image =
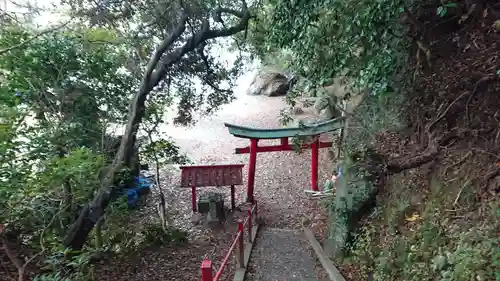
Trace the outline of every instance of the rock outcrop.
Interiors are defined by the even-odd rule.
[[[364,91],[356,92],[348,89],[346,85],[340,78],[335,78],[332,84],[317,89],[314,102],[314,108],[322,120],[329,120],[341,116],[342,112],[336,107],[339,107],[347,113],[351,114],[358,105],[362,102],[364,95]]]
[[[348,86],[341,79],[336,78],[327,86],[315,86],[313,85],[305,86],[300,81],[297,87],[301,87],[299,91],[303,94],[298,100],[296,105],[291,112],[294,116],[294,121],[299,122],[314,123],[327,121],[341,116],[343,111],[349,114],[353,113],[356,108],[361,104],[367,91],[358,91],[350,90]]]
[[[291,87],[296,82],[296,78],[290,78],[283,74],[278,72],[265,72],[263,73],[258,73],[253,80],[248,89],[247,94],[252,95],[265,95],[270,97],[281,96],[286,95],[288,91]]]

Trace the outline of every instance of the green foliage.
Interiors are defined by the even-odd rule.
[[[144,237],[144,241],[146,245],[154,245],[158,246],[171,245],[178,245],[183,244],[187,242],[187,233],[176,229],[165,231],[160,224],[148,224],[142,232],[142,234]]]
[[[375,96],[373,95],[365,97],[363,101],[356,109],[353,114],[355,117],[350,119],[349,125],[346,129],[346,137],[343,144],[345,152],[366,151],[375,139],[376,134],[383,131],[396,131],[405,127],[405,124],[402,110],[405,100],[404,96],[393,92],[389,92]]]
[[[0,174],[0,203],[2,228],[21,242],[18,246],[31,252],[40,251],[39,259],[48,262],[47,275],[39,276],[40,280],[83,279],[90,259],[89,254],[103,251],[124,252],[137,250],[156,239],[163,244],[185,242],[185,234],[174,230],[164,231],[161,235],[154,226],[148,226],[147,233],[126,226],[133,224],[131,211],[126,208],[125,199],[121,194],[122,182],[129,181],[137,156],[129,150],[135,144],[135,136],[147,135],[149,143],[139,148],[147,160],[155,161],[158,170],[161,164],[186,163],[187,159],[170,139],[158,139],[158,130],[163,121],[166,108],[178,104],[178,117],[173,121],[183,124],[194,122],[194,112],[211,113],[223,104],[233,99],[231,86],[241,67],[241,60],[236,60],[230,68],[218,58],[219,50],[214,39],[242,31],[249,17],[244,4],[231,1],[140,1],[99,3],[85,0],[62,1],[69,5],[72,22],[50,32],[34,30],[8,13],[1,14],[2,19],[11,18],[0,25]],[[95,240],[87,244],[79,253],[68,253],[61,241],[78,232],[68,230],[70,226],[83,226],[77,218],[83,218],[87,213],[80,210],[90,202],[99,202],[97,218],[85,218],[92,221],[98,220],[94,230]],[[132,123],[126,130],[131,133],[123,139],[126,155],[116,155],[118,144],[111,129]],[[226,9],[217,14],[212,11],[221,6],[243,11],[244,16]],[[110,195],[112,203],[97,198],[99,194]],[[109,193],[101,191],[110,186],[107,181],[115,185]],[[139,92],[139,99],[130,99]],[[238,23],[241,27],[227,27]],[[117,165],[107,166],[112,161]],[[210,21],[209,29],[204,25]],[[130,167],[123,167],[120,162]]]
[[[84,26],[92,26],[98,31],[85,38],[109,45],[114,46],[116,42],[124,43],[130,47],[129,57],[124,61],[131,72],[143,74],[152,53],[157,50],[161,41],[176,33],[182,15],[189,17],[184,32],[177,38],[173,38],[172,46],[168,45],[153,66],[158,65],[157,70],[161,69],[163,65],[172,63],[173,53],[180,53],[179,47],[185,44],[189,36],[200,32],[205,19],[209,16],[210,28],[214,30],[219,30],[227,28],[234,24],[238,19],[233,13],[223,13],[216,15],[212,12],[217,6],[241,11],[241,1],[234,1],[224,0],[210,1],[192,0],[179,2],[171,1],[154,1],[148,0],[115,2],[97,3],[92,0],[65,0],[61,2],[70,6],[70,14],[76,16],[82,21]],[[175,60],[160,78],[158,85],[153,91],[154,95],[161,94],[170,99],[175,98],[178,111],[174,122],[184,125],[195,122],[194,113],[211,114],[222,105],[232,101],[234,97],[232,90],[236,78],[242,67],[241,56],[229,65],[219,58],[220,49],[219,40],[202,40],[203,43],[196,42],[194,50]]]
[[[65,121],[74,125],[71,129],[90,133],[89,129],[95,129],[86,120],[98,117],[107,120],[122,117],[126,109],[128,99],[133,92],[137,79],[121,71],[120,62],[126,58],[127,54],[120,48],[103,45],[93,45],[82,39],[76,34],[67,31],[66,33],[54,33],[39,37],[24,48],[12,50],[0,60],[0,67],[4,81],[2,85],[2,99],[12,105],[17,101],[36,110],[37,118],[42,118],[41,114],[50,121],[57,114],[62,114],[71,119]],[[15,44],[23,38],[34,36],[33,32],[19,27],[12,27],[2,31],[0,46],[5,47]],[[80,118],[78,121],[72,118]],[[19,97],[14,94],[19,93]]]
[[[343,175],[337,185],[335,200],[329,202],[331,213],[329,237],[333,245],[334,254],[339,254],[351,240],[353,218],[361,209],[361,204],[367,201],[374,181],[370,167],[371,162],[376,163],[370,149],[377,133],[401,128],[405,125],[401,110],[405,101],[403,94],[408,87],[405,66],[408,60],[406,29],[400,20],[405,9],[412,11],[414,1],[394,0],[368,1],[344,1],[328,0],[306,1],[269,0],[258,2],[255,8],[258,20],[251,25],[251,50],[262,58],[263,62],[298,74],[301,78],[295,90],[286,98],[292,108],[301,94],[319,98],[318,105],[322,110],[329,103],[339,103],[315,89],[319,86],[331,85],[335,78],[344,78],[350,92],[358,92],[367,89],[369,94],[348,120],[339,160]],[[455,208],[443,194],[446,189],[440,186],[431,199],[427,198],[419,219],[407,219],[410,213],[420,209],[399,193],[409,181],[398,184],[391,202],[380,202],[369,221],[355,237],[351,245],[348,260],[361,268],[360,280],[368,280],[370,273],[376,281],[405,280],[409,281],[432,280],[449,281],[500,280],[498,228],[498,217],[488,216],[480,218],[482,223],[478,224],[474,215],[462,220],[460,215],[446,212]],[[437,15],[445,18],[457,3],[444,1],[436,10]],[[472,199],[464,194],[465,206],[473,205]],[[468,210],[456,209],[452,212],[479,212],[476,208]]]
[[[324,91],[318,91],[318,86],[332,85],[337,77],[346,85],[347,92],[359,92],[366,89],[368,93],[349,119],[345,129],[338,161],[342,169],[342,176],[338,184],[335,199],[329,203],[331,211],[331,218],[329,234],[330,246],[336,254],[340,254],[355,229],[354,221],[359,218],[358,214],[369,211],[366,204],[370,199],[374,181],[372,173],[375,167],[370,167],[374,161],[370,146],[378,132],[402,127],[401,108],[404,103],[403,90],[406,86],[405,67],[408,56],[408,41],[404,36],[407,28],[399,21],[405,8],[410,9],[414,1],[394,0],[372,1],[339,1],[331,0],[301,1],[270,0],[259,2],[255,8],[257,21],[252,23],[250,37],[252,51],[260,56],[266,64],[274,65],[297,74],[302,78],[287,97],[288,104],[293,108],[301,95],[315,97],[315,109],[320,110],[329,110],[329,116],[339,116],[339,108],[345,109],[344,101]],[[290,121],[290,114],[286,111],[282,113],[283,121]]]
[[[51,210],[47,215],[56,215],[64,196],[61,189],[63,185],[72,186],[72,204],[88,198],[98,185],[97,176],[103,165],[103,158],[98,154],[103,131],[103,124],[121,117],[125,109],[124,102],[130,93],[134,78],[120,73],[116,61],[123,57],[123,53],[101,46],[88,46],[74,34],[66,33],[57,33],[38,37],[23,49],[14,49],[0,58],[0,70],[2,82],[0,88],[0,96],[2,111],[1,155],[0,173],[4,182],[1,191],[3,193],[1,205],[10,207],[8,212],[3,212],[1,216],[8,224],[12,218],[21,217],[27,220],[43,218],[42,223],[46,223],[51,219],[35,214]],[[33,35],[32,31],[15,25],[1,30],[0,43],[1,48],[14,44]],[[20,202],[33,202],[24,205]]]
[[[307,1],[276,1],[265,1],[258,16],[259,21],[252,26],[254,35],[252,38],[254,47],[262,57],[270,53],[270,57],[284,50],[284,54],[293,53],[293,59],[286,62],[291,70],[319,85],[329,84],[334,77],[346,76],[352,78],[352,85],[357,89],[369,88],[374,95],[390,91],[393,87],[393,76],[403,64],[406,59],[405,47],[407,42],[397,34],[404,34],[405,29],[398,21],[405,3],[401,0],[367,1],[339,1],[329,0]]]
[[[339,165],[341,168],[341,175],[337,184],[334,200],[328,203],[330,206],[330,212],[329,242],[329,246],[336,255],[342,254],[356,227],[357,220],[360,218],[360,214],[370,211],[365,204],[372,196],[374,180],[373,176],[368,167],[360,164],[367,163],[367,159],[371,156],[367,150],[361,154],[351,154],[344,157]]]
[[[70,281],[72,280],[68,278],[64,278],[58,271],[58,273],[52,274],[47,274],[39,275],[34,278],[34,281]]]
[[[68,254],[61,241],[82,205],[86,204],[100,186],[100,180],[104,167],[114,155],[110,156],[106,142],[110,134],[109,125],[119,125],[124,123],[130,97],[137,89],[139,77],[124,68],[130,49],[111,30],[81,28],[76,30],[65,29],[36,37],[20,48],[15,48],[0,55],[0,210],[0,221],[5,227],[5,233],[13,233],[22,241],[19,246],[35,253],[43,251],[40,257],[45,263],[46,275],[39,276],[37,280],[83,280],[88,271],[90,255],[97,251],[136,250],[145,243],[137,241],[137,231],[127,228],[132,214],[128,209],[125,196],[113,203],[107,213],[101,242],[90,245],[81,252]],[[0,30],[0,50],[27,40],[35,35],[35,31],[21,25],[4,25]],[[169,140],[160,140],[145,146],[144,151],[150,154],[156,153],[168,163],[185,162],[186,158],[179,154],[179,148]],[[159,112],[170,100],[160,94],[149,103],[157,105]],[[113,46],[94,41],[114,39]],[[174,235],[171,240],[182,240],[180,235]],[[153,120],[157,115],[149,115],[145,120]]]
[[[46,272],[54,272],[37,275],[33,280],[46,281],[69,281],[74,280],[89,281],[93,279],[90,278],[91,272],[91,267],[89,264],[93,254],[92,252],[73,252],[67,251],[56,253],[47,257],[44,268]]]
[[[329,235],[334,244],[334,251],[342,251],[353,229],[352,219],[369,197],[372,189],[373,180],[364,166],[371,156],[368,148],[376,133],[382,130],[401,126],[399,115],[403,98],[393,91],[403,85],[395,84],[396,73],[402,69],[407,58],[407,41],[402,36],[406,29],[399,21],[405,1],[396,0],[376,1],[337,1],[329,0],[307,1],[292,1],[270,0],[264,2],[257,11],[258,21],[251,26],[251,40],[253,49],[266,63],[275,65],[298,74],[301,78],[296,89],[287,98],[287,102],[293,107],[297,98],[306,93],[321,98],[317,101],[327,105],[314,105],[319,110],[342,102],[314,88],[318,86],[330,85],[336,77],[348,77],[342,81],[352,89],[369,89],[369,94],[354,114],[355,118],[349,119],[342,145],[342,176],[338,185],[335,200],[330,202],[332,213]]]
[[[141,152],[143,156],[151,161],[158,159],[160,164],[186,164],[190,162],[188,158],[183,154],[180,153],[180,148],[171,140],[160,139],[162,140],[153,141],[146,144],[143,148]]]
[[[497,234],[499,225],[498,217],[494,212],[498,207],[498,203],[493,203],[489,206],[492,211],[481,218],[482,223],[473,225],[467,229],[459,226],[461,222],[455,223],[446,213],[447,204],[443,203],[447,201],[445,193],[439,191],[432,194],[418,220],[409,222],[402,221],[398,222],[399,232],[387,232],[394,215],[406,217],[406,209],[397,204],[380,207],[377,217],[371,220],[370,224],[365,225],[350,248],[350,254],[346,262],[360,265],[362,275],[373,274],[373,280],[405,280],[412,281],[429,280],[452,281],[487,280],[499,280],[500,265],[498,261],[498,253],[500,249],[500,241]],[[401,193],[394,197],[401,198]],[[442,186],[436,188],[444,190]]]
[[[447,3],[440,6],[438,6],[437,11],[437,15],[439,15],[441,17],[445,17],[448,13],[448,9],[451,8],[456,8],[457,6],[457,4],[453,2],[449,3]]]

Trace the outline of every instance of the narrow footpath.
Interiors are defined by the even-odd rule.
[[[245,280],[249,281],[325,281],[329,280],[321,266],[319,266],[312,248],[301,231],[269,228],[262,229],[256,239],[256,244],[253,250],[248,271]]]

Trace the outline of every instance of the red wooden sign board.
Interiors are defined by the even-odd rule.
[[[192,208],[195,213],[196,211],[196,187],[214,187],[231,186],[231,205],[234,210],[235,206],[235,185],[243,185],[243,175],[242,170],[245,164],[231,164],[229,165],[215,165],[193,166],[181,166],[181,187],[191,187],[192,191]]]
[[[221,186],[242,185],[243,181],[242,169],[245,164],[235,164],[231,165],[218,165],[196,166],[184,166],[180,167],[182,171],[181,174],[181,187],[190,187],[194,186],[199,187]]]

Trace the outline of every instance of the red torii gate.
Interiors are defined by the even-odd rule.
[[[228,129],[230,134],[236,137],[250,139],[250,146],[235,149],[235,154],[250,154],[248,169],[248,173],[247,202],[254,202],[254,189],[256,160],[258,152],[294,151],[294,146],[289,143],[289,137],[313,137],[313,143],[302,145],[301,149],[312,149],[311,168],[311,187],[313,191],[318,191],[318,160],[319,148],[326,148],[332,146],[332,142],[325,142],[319,141],[319,135],[338,129],[343,128],[345,118],[341,117],[324,122],[311,125],[303,125],[299,127],[271,129],[260,129],[252,128],[225,123],[225,125]],[[280,139],[280,145],[257,146],[260,139]]]

